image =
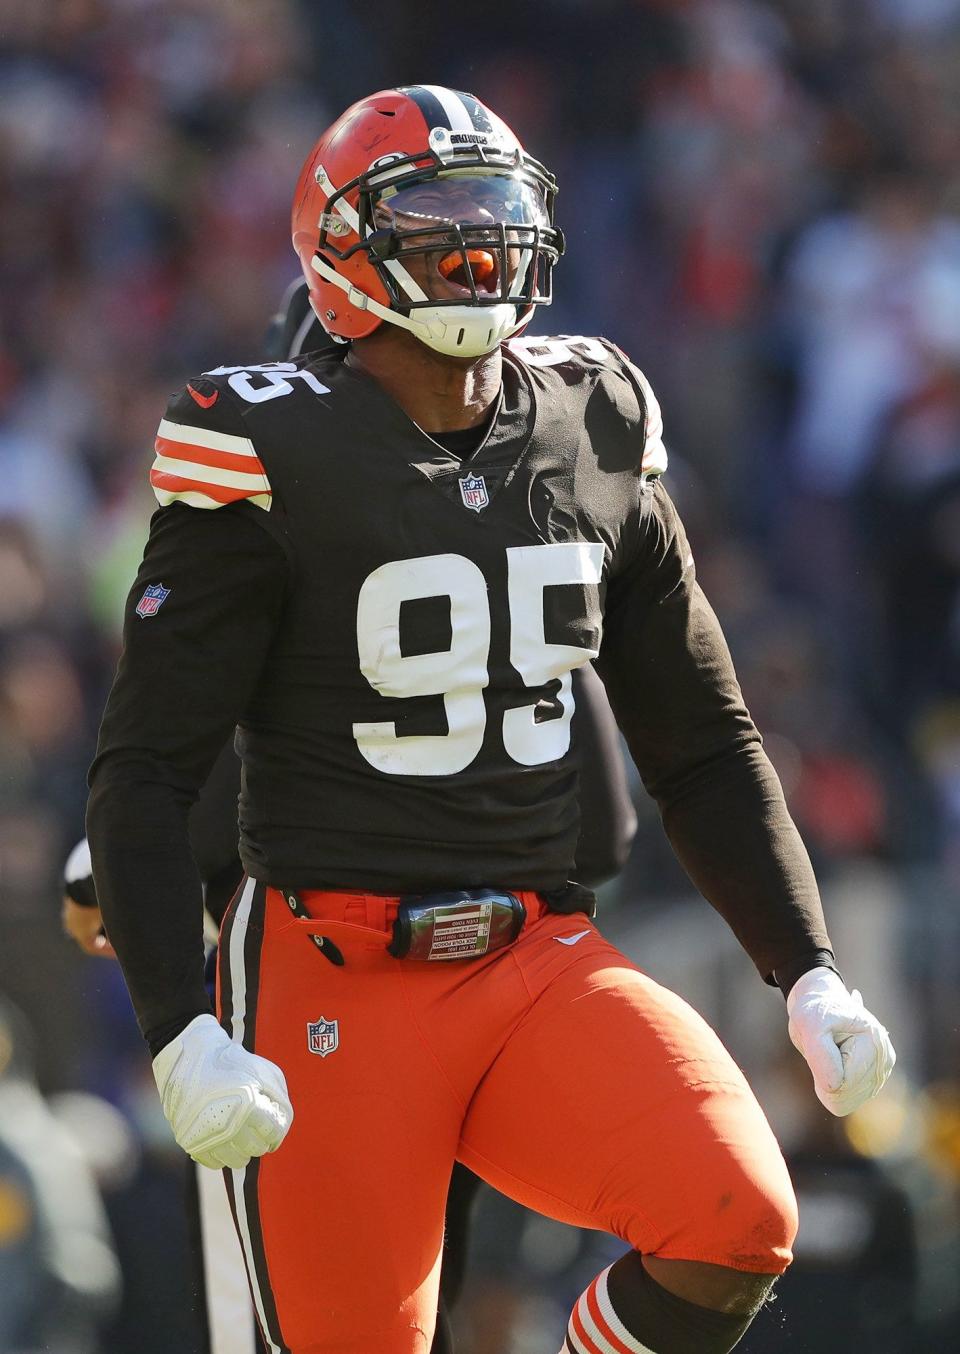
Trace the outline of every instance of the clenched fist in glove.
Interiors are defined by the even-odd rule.
[[[787,1000],[789,1037],[806,1061],[813,1075],[816,1094],[824,1106],[836,1116],[845,1116],[879,1092],[892,1071],[896,1058],[887,1030],[865,1009],[859,991],[849,993],[837,972],[818,966],[802,975],[790,990]]]
[[[199,1015],[153,1059],[153,1068],[165,1115],[180,1146],[197,1162],[212,1169],[244,1167],[251,1158],[273,1151],[282,1143],[294,1116],[283,1074],[276,1065],[232,1042],[212,1014]]]

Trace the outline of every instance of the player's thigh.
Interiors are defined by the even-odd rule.
[[[395,960],[386,954],[383,937],[366,929],[327,921],[316,927],[291,920],[272,894],[251,899],[245,938],[237,933],[243,905],[235,911],[233,932],[226,928],[221,953],[221,1020],[253,1050],[283,1068],[294,1113],[292,1126],[279,1150],[227,1175],[255,1302],[267,1336],[281,1352],[335,1351],[339,1354],[427,1354],[436,1311],[444,1203],[462,1111],[412,1025]],[[310,938],[321,931],[335,942],[346,963],[332,964]]]
[[[640,1250],[670,1258],[695,1259],[767,1273],[784,1269],[795,1230],[795,1203],[782,1156],[763,1114],[744,1077],[713,1031],[685,1002],[638,971],[593,930],[576,947],[564,968],[557,954],[565,947],[544,945],[528,959],[531,987],[541,981],[543,989],[478,1089],[464,1124],[458,1157],[497,1188],[532,1208],[570,1223],[612,1231]]]

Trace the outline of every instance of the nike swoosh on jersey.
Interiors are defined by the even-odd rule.
[[[190,395],[199,406],[205,409],[212,407],[219,397],[219,390],[214,390],[210,396],[205,396],[196,390],[188,382],[186,389]]]
[[[557,936],[553,937],[557,942],[569,946],[574,945],[585,936],[591,933],[588,929],[567,937],[561,937]]]

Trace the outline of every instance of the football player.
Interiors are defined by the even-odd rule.
[[[535,306],[546,303],[564,239],[554,222],[555,180],[493,112],[471,96],[433,85],[383,91],[354,105],[322,136],[306,162],[294,198],[293,235],[316,314],[339,348],[282,364],[222,366],[191,380],[167,406],[151,477],[160,505],[127,609],[124,649],[92,768],[88,828],[102,910],[148,1044],[164,1109],[181,1146],[201,1164],[224,1169],[264,1340],[273,1354],[409,1354],[429,1348],[436,1314],[445,1189],[455,1159],[522,1203],[565,1221],[617,1233],[631,1249],[590,1284],[572,1311],[564,1348],[577,1354],[727,1354],[790,1261],[796,1205],[779,1148],[742,1074],[706,1023],[599,936],[588,891],[570,880],[578,818],[570,672],[594,659],[623,733],[676,852],[699,889],[729,922],[763,977],[785,993],[789,1028],[826,1107],[842,1115],[880,1088],[894,1061],[888,1034],[838,975],[812,870],[740,694],[718,623],[698,587],[684,530],[660,480],[665,464],[659,408],[647,381],[613,344],[593,338],[521,339]],[[247,874],[222,927],[216,1021],[203,990],[199,882],[187,842],[186,811],[233,726],[243,762],[240,853]]]
[[[627,785],[616,727],[602,685],[590,665],[575,669],[572,675],[580,753],[581,822],[575,858],[577,877],[593,887],[613,877],[623,867],[637,824]],[[206,1346],[212,1354],[243,1354],[243,1350],[263,1350],[251,1309],[244,1299],[246,1283],[236,1239],[225,1229],[226,1197],[221,1183],[206,1168],[198,1166],[189,1186],[191,1233],[199,1243],[197,1271]],[[189,830],[192,853],[203,883],[205,910],[213,927],[218,929],[243,872],[237,854],[237,804],[240,787],[240,765],[230,738],[190,813]],[[465,1271],[470,1213],[480,1179],[458,1163],[453,1168],[447,1201],[439,1314],[430,1354],[452,1354],[453,1338],[448,1313],[459,1295]],[[88,844],[84,838],[70,854],[64,870],[63,929],[87,955],[116,957],[104,930],[93,877]],[[305,281],[299,280],[289,288],[267,334],[265,356],[283,360],[331,347],[331,340],[314,315]],[[215,955],[211,952],[207,961],[208,973]]]

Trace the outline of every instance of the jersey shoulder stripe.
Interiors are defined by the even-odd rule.
[[[226,405],[217,409],[216,402],[202,403],[195,399],[194,407],[189,408],[190,386],[173,399],[159,426],[155,443],[155,457],[150,474],[151,485],[161,507],[180,501],[194,507],[211,509],[245,499],[268,512],[272,504],[272,490],[264,468],[249,437],[211,425],[216,421],[222,422],[232,414],[239,424],[239,417]]]

